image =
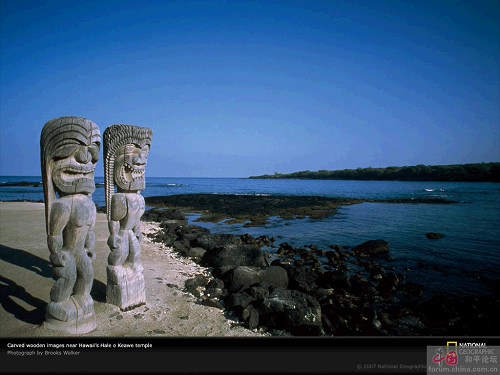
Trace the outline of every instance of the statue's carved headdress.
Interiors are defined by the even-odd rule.
[[[95,190],[94,176],[95,164],[98,160],[101,137],[98,126],[90,120],[79,117],[62,117],[47,122],[42,129],[40,141],[41,153],[41,168],[45,202],[46,228],[47,234],[49,229],[50,212],[52,203],[56,198],[56,193],[79,193],[92,194]],[[80,151],[81,146],[88,146],[88,150]],[[87,152],[91,152],[91,159],[87,159]]]
[[[114,193],[114,184],[118,185],[121,189],[136,191],[144,190],[145,186],[145,160],[141,161],[141,165],[135,165],[133,161],[126,159],[128,154],[124,146],[132,145],[139,150],[146,150],[145,155],[146,160],[152,140],[153,132],[150,128],[119,124],[108,127],[104,132],[104,156],[106,204],[108,220],[111,220],[111,198]]]

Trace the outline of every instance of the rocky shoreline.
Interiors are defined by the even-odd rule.
[[[372,200],[349,198],[333,198],[317,196],[292,196],[258,195],[210,194],[185,194],[180,195],[145,197],[146,205],[153,207],[165,207],[186,212],[202,214],[196,221],[207,222],[217,222],[224,221],[228,224],[243,223],[245,227],[264,225],[272,216],[278,216],[284,219],[298,219],[306,217],[313,219],[322,219],[334,215],[339,207],[367,202],[374,203],[440,204],[452,204],[456,202],[440,198],[388,199]]]
[[[277,244],[274,238],[263,236],[255,238],[250,235],[212,234],[205,228],[188,224],[182,209],[164,207],[151,209],[143,216],[143,220],[160,222],[160,230],[150,238],[173,248],[177,253],[211,269],[211,278],[200,275],[186,281],[185,288],[198,298],[198,303],[223,309],[227,315],[238,319],[245,327],[278,336],[346,336],[489,335],[500,331],[500,297],[498,280],[491,282],[492,295],[455,297],[436,295],[424,298],[425,286],[406,280],[404,274],[396,272],[390,265],[390,246],[385,240],[372,240],[351,248],[333,244],[328,250],[310,246],[298,248],[286,243]]]

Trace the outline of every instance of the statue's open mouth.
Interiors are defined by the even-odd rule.
[[[93,164],[88,165],[83,165],[80,167],[73,167],[63,168],[61,171],[61,178],[63,181],[68,183],[83,179],[87,179],[92,180],[94,179],[94,171],[95,169]]]
[[[144,179],[145,169],[145,164],[137,165],[132,165],[128,163],[124,163],[125,168],[125,172],[126,176],[129,181],[135,181],[139,180]]]
[[[68,194],[83,193],[93,193],[95,190],[94,175],[95,169],[95,165],[91,163],[83,164],[74,163],[59,163],[54,170],[53,175],[53,180],[57,188],[61,191]]]

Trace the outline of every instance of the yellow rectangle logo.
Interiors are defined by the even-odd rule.
[[[449,353],[451,347],[452,351],[456,351],[458,344],[458,342],[456,341],[448,341],[447,344],[447,353]]]

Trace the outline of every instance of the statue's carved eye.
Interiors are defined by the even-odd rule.
[[[98,143],[94,143],[90,146],[89,147],[89,151],[91,154],[92,158],[92,162],[95,163],[99,160],[100,150],[100,146]]]
[[[53,155],[53,159],[56,160],[66,159],[67,158],[74,154],[75,151],[79,148],[79,144],[68,144],[61,146],[56,149]]]
[[[125,152],[129,154],[134,154],[140,152],[140,147],[139,145],[130,143],[125,146]]]

